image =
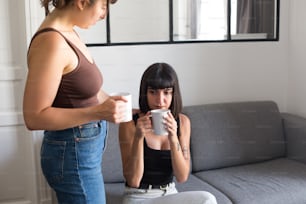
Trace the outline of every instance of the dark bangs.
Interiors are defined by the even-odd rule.
[[[158,72],[152,73],[152,75],[148,77],[146,85],[147,85],[147,88],[158,89],[170,88],[174,88],[175,83],[175,79],[173,79],[171,75],[168,74],[170,73],[165,72],[164,73],[162,69],[158,70],[156,71]]]

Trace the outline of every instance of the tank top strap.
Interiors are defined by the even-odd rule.
[[[62,36],[70,47],[72,48],[75,53],[79,56],[81,54],[82,54],[76,46],[68,39],[59,31],[56,29],[49,27],[48,27],[37,31],[32,38],[29,46],[30,47],[33,41],[39,34],[52,31],[55,32],[56,32]],[[78,35],[76,32],[75,33]],[[28,50],[29,52],[29,49]]]

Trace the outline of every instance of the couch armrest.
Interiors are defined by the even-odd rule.
[[[289,159],[292,159],[300,161],[304,163],[306,163],[306,118],[300,117],[292,114],[286,113],[281,113],[281,115],[283,119],[283,124],[285,137],[287,142],[286,149],[286,154]]]

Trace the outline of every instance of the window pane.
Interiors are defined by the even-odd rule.
[[[232,11],[231,16],[231,31],[232,39],[272,39],[276,38],[276,34],[275,30],[276,26],[276,0],[231,0],[231,7]]]
[[[111,6],[110,15],[110,20],[111,28],[110,26],[111,41],[112,43],[123,42],[140,42],[169,41],[169,0],[121,0],[115,4]]]
[[[180,41],[181,40],[223,40],[226,38],[227,30],[227,0],[174,0],[173,5],[174,13],[173,11],[174,18],[173,20],[174,40]]]

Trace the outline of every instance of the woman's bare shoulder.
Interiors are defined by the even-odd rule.
[[[180,122],[183,124],[190,124],[190,120],[188,116],[182,113],[179,114]]]
[[[53,50],[64,49],[66,49],[68,45],[66,42],[65,38],[58,32],[54,30],[48,30],[50,31],[41,32],[36,35],[32,40],[30,48],[30,51],[37,51],[42,52],[46,51],[49,52]]]

